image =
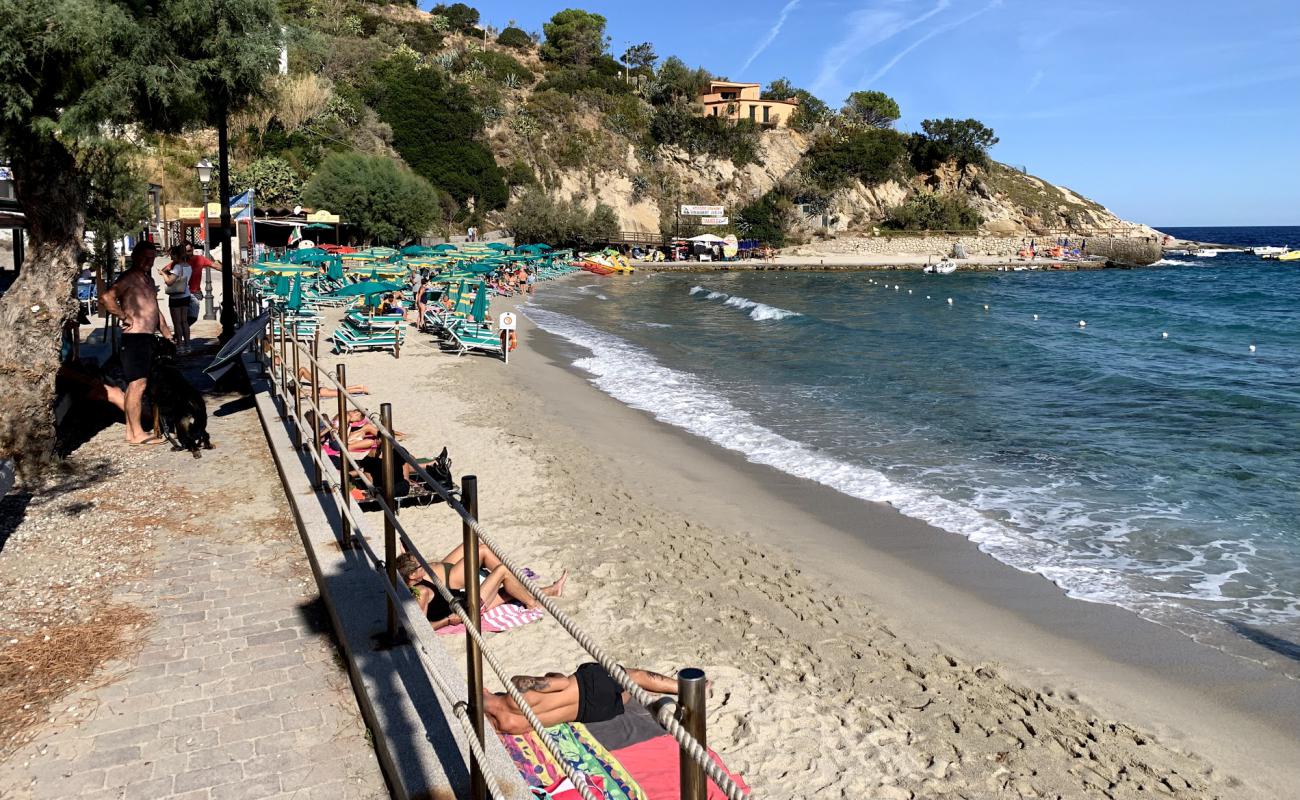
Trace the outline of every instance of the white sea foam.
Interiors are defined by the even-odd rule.
[[[740,296],[733,296],[719,291],[710,291],[704,298],[711,300],[722,300],[724,305],[743,311],[747,311],[752,320],[759,321],[779,320],[803,315],[797,312],[769,305]],[[690,290],[690,294],[694,295],[701,291],[705,291],[703,287],[696,286]]]
[[[1163,258],[1153,263],[1153,266],[1198,266],[1197,262],[1188,261],[1184,260],[1167,258]]]
[[[861,500],[889,503],[901,512],[975,541],[983,551],[1017,568],[1046,576],[1077,598],[1122,603],[1133,595],[1123,582],[1121,571],[1071,564],[1063,545],[1046,538],[1034,537],[1003,524],[972,508],[897,482],[874,469],[847,462],[765,428],[694,374],[667,368],[646,351],[571,317],[543,309],[529,308],[524,312],[542,329],[589,350],[592,355],[576,360],[573,365],[590,373],[594,385],[624,403],[652,414],[655,418],[742,454],[747,460],[815,481]]]

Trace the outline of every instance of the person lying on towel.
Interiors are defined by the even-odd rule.
[[[515,676],[512,681],[543,724],[547,727],[567,722],[601,722],[622,715],[628,696],[600,664],[590,662],[580,665],[572,675],[549,673],[543,677]],[[514,700],[504,693],[490,693],[485,690],[484,710],[499,733],[523,734],[531,729]],[[652,671],[626,668],[627,675],[644,690],[664,694],[676,694],[677,680]]]

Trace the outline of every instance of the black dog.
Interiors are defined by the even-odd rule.
[[[162,434],[172,443],[174,450],[189,450],[195,458],[201,457],[200,449],[213,449],[207,431],[207,412],[203,397],[187,380],[177,366],[176,349],[172,342],[160,339],[157,343],[147,383],[147,396],[156,412]]]

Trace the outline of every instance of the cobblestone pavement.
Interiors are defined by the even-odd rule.
[[[226,400],[228,413],[212,417],[210,426],[217,448],[198,459],[160,447],[148,458],[148,467],[172,475],[187,488],[193,516],[175,538],[160,537],[153,573],[117,590],[112,600],[137,605],[155,616],[141,647],[129,660],[107,666],[107,683],[64,698],[52,710],[52,722],[0,766],[0,798],[7,800],[138,798],[233,800],[237,798],[376,798],[389,797],[346,673],[339,661],[297,531],[285,509],[285,500],[252,405],[228,397],[209,399],[210,412]],[[99,435],[121,437],[120,426]]]

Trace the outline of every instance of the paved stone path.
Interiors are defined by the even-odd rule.
[[[285,501],[253,407],[233,401],[229,413],[212,418],[210,429],[217,448],[199,460],[159,447],[147,465],[170,472],[193,494],[189,532],[162,540],[153,574],[118,591],[113,600],[134,603],[155,616],[141,649],[124,663],[108,665],[108,684],[64,699],[54,708],[56,721],[0,766],[0,798],[7,800],[58,798],[183,798],[187,800],[234,800],[238,798],[380,798],[389,796],[345,671],[341,667],[298,534],[285,509]],[[120,426],[99,435],[121,436]],[[210,412],[221,403],[210,397]]]

